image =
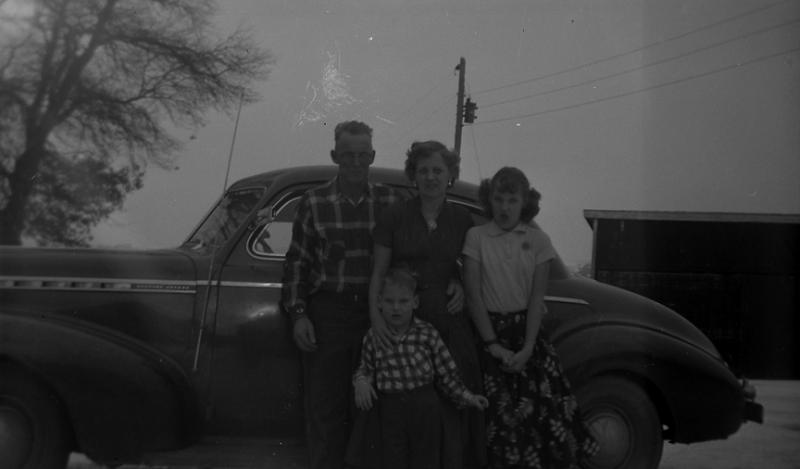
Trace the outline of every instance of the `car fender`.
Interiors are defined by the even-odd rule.
[[[24,368],[58,396],[67,414],[79,450],[95,460],[109,463],[133,461],[146,450],[173,448],[187,444],[197,429],[197,402],[188,378],[177,363],[147,345],[105,328],[56,315],[3,310],[0,314],[0,371],[3,365]]]
[[[638,324],[594,322],[586,321],[580,326],[559,334],[554,341],[566,373],[575,388],[591,384],[592,378],[604,375],[623,375],[642,386],[658,409],[663,423],[669,428],[665,436],[672,441],[684,443],[724,438],[738,430],[741,424],[744,406],[744,399],[739,383],[724,362],[691,343],[665,331],[646,327]]]

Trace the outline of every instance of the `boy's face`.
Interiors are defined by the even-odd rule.
[[[381,313],[388,326],[395,329],[404,329],[409,325],[414,311],[418,305],[418,297],[409,289],[403,286],[390,283],[386,283],[381,294]]]

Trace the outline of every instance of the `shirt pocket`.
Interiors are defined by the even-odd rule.
[[[326,262],[339,262],[345,259],[346,255],[346,246],[343,234],[340,229],[333,227],[326,227],[320,230],[321,258]]]

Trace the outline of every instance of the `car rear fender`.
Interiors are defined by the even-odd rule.
[[[178,447],[186,444],[197,430],[196,399],[186,375],[174,361],[144,344],[104,328],[54,315],[13,312],[0,312],[0,366],[13,366],[17,370],[23,369],[54,392],[63,404],[79,450],[95,460],[110,463],[135,462],[143,451]]]
[[[567,375],[575,388],[590,384],[593,378],[604,375],[622,375],[639,384],[648,394],[657,408],[663,425],[668,428],[665,437],[671,440],[684,443],[724,438],[738,430],[742,420],[744,400],[740,384],[722,361],[684,340],[661,331],[630,324],[595,324],[590,327],[577,328],[566,333],[559,334],[554,342]]]

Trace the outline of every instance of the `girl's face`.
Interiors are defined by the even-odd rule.
[[[490,199],[494,222],[504,230],[509,231],[516,227],[519,222],[524,200],[520,191],[510,192],[500,192],[493,189]]]
[[[435,198],[446,196],[447,185],[451,177],[450,172],[442,156],[438,153],[434,153],[429,157],[420,159],[417,164],[414,180],[419,191],[420,196],[428,198]]]

